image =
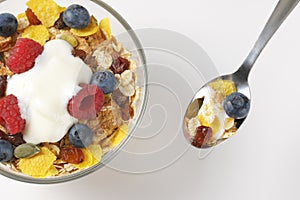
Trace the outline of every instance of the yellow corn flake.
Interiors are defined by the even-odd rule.
[[[82,29],[71,29],[70,32],[77,36],[84,37],[92,35],[98,32],[99,30],[98,23],[97,25],[97,21],[92,15],[91,18],[89,25],[86,28]]]
[[[224,80],[218,79],[220,80],[217,80],[209,84],[210,87],[216,91],[220,91],[223,95],[227,96],[231,94],[232,93],[236,92],[236,87],[234,83],[235,82],[233,82],[229,80]]]
[[[212,130],[212,134],[215,134],[219,132],[220,128],[220,121],[218,117],[215,117],[213,122],[211,123],[206,123],[208,122],[204,119],[206,118],[202,116],[204,115],[199,115],[198,119],[199,119],[201,125],[204,126],[210,127]]]
[[[44,26],[49,27],[53,26],[55,22],[59,19],[61,12],[62,12],[66,9],[58,5],[52,0],[29,0],[26,4],[33,12],[41,22]]]
[[[128,133],[128,126],[125,124],[123,124],[113,135],[111,139],[111,142],[110,146],[113,147],[114,147],[120,144],[127,135]]]
[[[231,129],[234,125],[234,119],[232,118],[225,118],[224,123],[224,129],[227,130]]]
[[[39,154],[38,154],[33,157],[21,159],[20,160],[19,164],[18,164],[20,169],[23,173],[36,178],[42,178],[56,175],[58,172],[56,168],[54,167],[53,163],[56,159],[56,157],[49,149],[45,147],[41,147],[40,150]]]
[[[25,13],[21,13],[19,14],[18,14],[16,18],[18,19],[16,20],[19,20],[26,17],[26,14]]]
[[[106,33],[109,38],[111,38],[111,30],[109,18],[105,18],[101,20],[99,24],[100,29],[101,29]]]
[[[42,45],[43,45],[49,40],[50,36],[50,35],[47,29],[44,25],[32,25],[25,29],[23,34],[22,35],[23,38],[29,38],[33,40],[34,40]]]
[[[100,145],[96,144],[91,144],[93,145],[90,145],[86,148],[88,152],[92,155],[97,162],[99,162],[101,160],[103,152],[102,153],[102,149]]]
[[[87,149],[83,148],[84,149],[81,149],[84,155],[84,161],[81,163],[77,164],[73,164],[76,168],[80,169],[84,169],[88,167],[92,166],[96,163],[94,158],[93,156]]]

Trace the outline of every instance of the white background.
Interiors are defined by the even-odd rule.
[[[251,74],[250,81],[252,93],[252,109],[249,117],[235,138],[217,148],[204,160],[198,160],[194,153],[188,153],[174,164],[166,169],[153,173],[141,175],[126,174],[104,168],[84,178],[69,183],[47,186],[43,186],[21,183],[0,176],[0,189],[2,197],[17,199],[74,199],[142,199],[187,199],[191,200],[198,199],[222,200],[249,199],[300,199],[298,185],[300,177],[300,149],[299,114],[300,90],[298,86],[298,76],[300,64],[300,6],[291,15],[274,37],[262,54]],[[276,4],[277,0],[229,0],[223,1],[201,0],[187,0],[183,1],[167,0],[153,0],[149,1],[133,0],[105,0],[115,9],[135,28],[162,28],[177,31],[191,38],[204,48],[215,64],[221,74],[230,72],[239,66],[249,51]]]

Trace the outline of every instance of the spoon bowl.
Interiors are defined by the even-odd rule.
[[[186,138],[194,147],[201,148],[210,148],[222,143],[236,134],[237,131],[245,120],[249,111],[251,96],[250,90],[248,82],[248,77],[251,70],[257,59],[268,42],[300,0],[279,0],[277,5],[254,46],[240,68],[235,72],[231,74],[220,76],[210,81],[200,88],[193,98],[186,111],[183,124],[183,131]],[[235,112],[239,114],[232,114]]]

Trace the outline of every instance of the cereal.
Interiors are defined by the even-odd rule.
[[[96,163],[98,162],[96,161],[95,160],[93,156],[88,150],[83,148],[84,149],[81,149],[84,155],[84,161],[79,164],[74,164],[72,165],[79,169],[84,169],[88,167],[92,166]]]
[[[59,172],[54,168],[53,163],[56,159],[56,157],[49,149],[45,147],[41,147],[40,149],[40,153],[33,157],[29,158],[20,159],[19,163],[18,164],[19,169],[25,174],[29,175],[33,177],[41,178],[56,174]]]
[[[12,46],[12,39],[11,35],[10,37],[4,37],[0,36],[0,52],[3,52],[9,50]]]
[[[92,155],[97,162],[99,162],[101,160],[102,154],[103,153],[102,150],[101,146],[97,144],[92,144],[87,147],[87,151]]]
[[[28,7],[25,13],[21,13],[17,16],[18,24],[18,28],[16,34],[10,37],[4,38],[0,38],[0,77],[6,77],[13,78],[14,74],[7,67],[5,62],[11,54],[9,50],[15,46],[15,41],[20,38],[29,38],[45,46],[43,52],[49,46],[44,44],[56,39],[62,39],[68,42],[72,46],[70,51],[74,57],[79,57],[93,73],[105,70],[111,71],[118,80],[118,84],[113,93],[105,96],[104,105],[95,119],[78,120],[71,123],[81,123],[89,127],[92,133],[92,137],[91,144],[85,148],[77,148],[83,155],[74,160],[71,154],[66,155],[66,149],[75,145],[69,139],[70,130],[63,131],[60,139],[45,141],[33,141],[34,145],[25,137],[26,131],[10,136],[5,128],[0,125],[0,138],[11,143],[16,151],[15,157],[7,163],[0,163],[15,171],[28,175],[35,178],[43,178],[51,176],[61,176],[75,173],[80,170],[83,170],[100,162],[103,155],[110,151],[122,142],[127,135],[129,130],[128,125],[130,119],[134,117],[134,104],[139,96],[136,86],[136,73],[135,75],[136,62],[131,59],[131,54],[112,34],[109,19],[104,17],[98,25],[97,18],[91,16],[91,22],[87,28],[80,30],[72,29],[63,24],[62,16],[65,9],[56,4],[53,0],[28,0],[27,5]],[[91,82],[87,81],[78,83],[79,88]],[[69,120],[68,116],[57,116],[57,119],[64,119]],[[59,70],[52,73],[54,74],[61,75]],[[17,91],[12,91],[12,93],[18,96]],[[63,42],[57,41],[65,45],[70,46]],[[69,156],[67,160],[65,156]],[[200,124],[199,120],[195,119]]]
[[[227,130],[231,129],[234,125],[234,119],[232,118],[226,118],[224,121],[224,129]]]
[[[220,91],[223,95],[227,96],[232,93],[235,92],[236,92],[236,87],[234,83],[234,82],[227,80],[223,80],[219,79],[221,80],[217,80],[209,84],[210,87],[216,91]]]
[[[101,20],[99,24],[100,29],[104,31],[109,39],[110,37],[111,39],[111,31],[109,18],[105,18]]]
[[[53,26],[55,22],[59,19],[60,15],[60,13],[64,11],[65,9],[56,4],[53,0],[42,0],[44,1],[36,0],[29,0],[26,4],[33,12],[42,23],[44,26],[49,27]]]
[[[120,144],[120,143],[126,136],[128,132],[128,126],[125,124],[121,126],[113,135],[111,139],[111,147],[114,147]]]
[[[84,37],[92,35],[98,32],[99,30],[98,23],[97,25],[97,21],[92,15],[90,23],[87,28],[81,29],[73,29],[69,30],[75,35],[82,37]]]
[[[128,70],[126,70],[121,74],[120,79],[119,89],[123,95],[128,96],[133,96],[135,92],[135,85],[133,77],[133,75],[132,71]]]
[[[199,117],[199,120],[202,126],[206,126],[212,128],[212,133],[215,134],[220,130],[220,121],[218,117],[214,117],[214,120],[211,122],[209,124],[201,114]]]
[[[44,45],[45,44],[48,39],[49,41],[50,35],[47,28],[43,25],[32,25],[25,29],[23,34],[22,35],[23,38],[29,38],[33,40],[34,40],[42,45]]]

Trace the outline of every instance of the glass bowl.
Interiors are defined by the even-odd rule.
[[[104,154],[100,162],[86,169],[84,169],[75,173],[61,176],[56,176],[44,178],[33,178],[18,172],[13,171],[7,166],[3,164],[0,164],[0,174],[19,181],[31,183],[42,184],[60,183],[70,181],[82,177],[99,169],[106,165],[110,160],[116,156],[119,151],[128,141],[140,122],[146,107],[147,97],[147,71],[145,57],[142,47],[136,35],[124,18],[115,10],[105,3],[99,0],[79,0],[70,2],[65,0],[55,0],[56,3],[61,6],[67,7],[72,4],[78,4],[82,5],[89,10],[89,13],[99,20],[105,17],[108,17],[110,21],[112,32],[116,39],[124,45],[124,48],[128,49],[132,55],[131,59],[135,60],[137,64],[136,70],[135,71],[137,79],[137,86],[139,93],[139,97],[135,103],[135,114],[129,125],[129,130],[127,136],[123,139],[121,143],[110,151]],[[7,12],[11,13],[15,15],[22,13],[26,10],[26,4],[27,0],[0,0],[0,13]]]

